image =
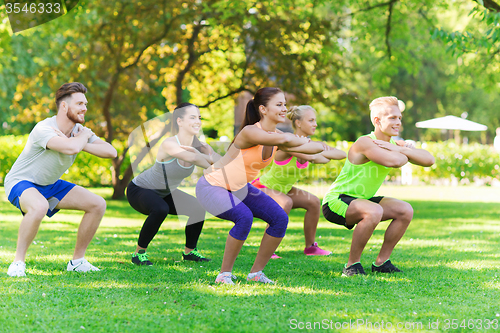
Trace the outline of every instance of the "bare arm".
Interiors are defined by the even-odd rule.
[[[116,158],[117,154],[117,152],[115,148],[110,144],[100,139],[98,139],[91,143],[87,143],[82,150],[89,153],[102,158]]]
[[[312,153],[314,154],[307,153],[295,152],[288,150],[283,151],[281,150],[277,153],[281,155],[276,155],[275,159],[280,160],[285,160],[291,156],[291,155],[303,160],[309,161],[316,164],[324,164],[328,163],[332,159],[343,159],[346,157],[346,153],[342,151],[332,147],[328,146],[326,143],[317,141],[315,143],[320,145],[324,150],[318,153]],[[319,146],[315,145],[314,148],[319,148]],[[296,147],[301,148],[302,146]]]
[[[220,155],[212,149],[212,154],[210,156],[212,160],[213,163],[215,163],[221,159],[223,157]]]
[[[321,154],[321,155],[330,160],[340,160],[345,159],[347,155],[346,154],[345,152],[336,148],[331,148],[333,149],[323,151]]]
[[[318,164],[322,164],[326,163],[330,160],[324,157],[323,157],[321,153],[313,154],[308,154],[293,152],[286,152],[279,150],[278,151],[275,157],[275,160],[282,161],[286,160],[291,157],[289,156],[294,156],[298,158],[299,159],[308,161],[314,163]],[[277,155],[280,154],[281,156]]]
[[[315,154],[323,152],[323,146],[320,142],[311,141],[310,142],[303,144],[299,146],[292,147],[288,147],[281,145],[277,146],[282,150],[288,152],[294,152],[306,154]]]
[[[314,142],[321,145],[324,150],[314,154],[307,154],[292,152],[288,152],[292,155],[297,157],[297,158],[306,160],[316,164],[324,164],[328,163],[331,159],[340,160],[346,158],[346,153],[341,150],[329,146],[323,142]],[[301,146],[297,148],[301,148]]]
[[[52,138],[47,142],[46,147],[49,149],[68,155],[73,155],[77,154],[84,149],[84,148],[88,143],[89,138],[94,134],[89,128],[83,127],[79,132],[74,135],[74,137],[69,138],[65,135],[59,130],[54,128],[54,130],[58,136]]]
[[[329,146],[325,143],[321,143],[324,145],[324,149],[321,155],[330,160],[335,159],[333,160],[338,160],[345,159],[347,155],[346,154],[345,152],[336,148]]]
[[[434,164],[435,160],[433,156],[427,151],[423,149],[418,149],[414,147],[401,147],[401,153],[407,156],[410,163],[426,167],[428,167]]]
[[[354,164],[362,164],[367,162],[370,160],[376,163],[387,167],[398,168],[409,162],[407,156],[399,152],[399,147],[388,142],[377,140],[375,141],[368,137],[365,136],[360,138],[354,143],[349,152],[349,160]],[[381,143],[374,143],[379,141]]]
[[[163,141],[160,147],[158,154],[158,160],[163,160],[172,157],[182,160],[188,163],[194,164],[203,168],[208,168],[211,164],[204,155],[194,148],[190,147],[182,147],[175,142],[167,139]]]
[[[218,153],[216,153],[210,145],[206,144],[202,144],[202,153],[206,155],[207,155],[208,161],[211,165],[212,164],[218,161],[221,157]]]
[[[236,137],[234,143],[241,149],[249,148],[257,145],[274,146],[279,146],[281,150],[286,150],[288,148],[299,146],[308,143],[309,139],[302,137],[297,137],[296,135],[289,133],[283,133],[267,132],[253,125],[249,125],[244,127]]]

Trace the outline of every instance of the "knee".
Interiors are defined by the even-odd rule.
[[[249,231],[250,232],[253,222],[253,214],[246,214],[242,215],[240,219],[239,219],[235,222],[235,226],[236,226],[248,235]]]
[[[414,211],[413,210],[412,206],[408,203],[407,202],[403,202],[403,203],[401,206],[401,215],[404,221],[408,222],[408,223],[412,220]]]
[[[321,202],[319,198],[313,195],[311,195],[308,201],[308,205],[307,210],[317,211],[319,212],[321,208]]]
[[[253,221],[253,215],[251,214],[243,214],[239,219],[235,221],[235,226],[231,229],[230,234],[233,237],[239,240],[246,240],[251,229]]]
[[[289,219],[287,214],[283,211],[279,211],[273,216],[273,220],[268,222],[270,226],[267,230],[266,232],[271,236],[280,238],[284,237],[285,234],[287,229]]]
[[[47,213],[49,209],[49,205],[48,201],[42,200],[40,201],[35,203],[30,206],[25,213],[31,215],[36,218],[40,220],[44,219],[43,218]]]
[[[366,209],[363,214],[363,221],[376,227],[382,219],[383,215],[383,210],[382,206],[378,205],[372,205],[372,206]]]
[[[158,217],[162,219],[162,220],[166,218],[169,213],[170,209],[170,208],[167,204],[163,204],[163,205],[156,206],[150,213],[149,215],[153,215]]]
[[[91,212],[98,214],[102,216],[103,216],[106,210],[106,201],[101,197],[96,195],[92,200],[91,203],[91,207],[89,207],[88,211]]]

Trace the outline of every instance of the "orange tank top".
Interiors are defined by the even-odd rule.
[[[271,156],[264,161],[262,157],[264,146],[260,145],[255,146],[245,149],[237,149],[233,143],[229,148],[226,154],[216,163],[204,171],[204,175],[207,182],[214,186],[219,186],[231,191],[236,191],[242,188],[249,182],[256,178],[260,170],[264,168],[271,163],[277,150],[273,147]],[[261,128],[260,123],[257,122],[256,125]]]

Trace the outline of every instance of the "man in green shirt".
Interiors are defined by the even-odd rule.
[[[389,172],[390,168],[399,168],[408,162],[423,166],[431,166],[435,161],[433,156],[428,152],[422,149],[418,149],[402,140],[396,142],[391,137],[399,135],[404,104],[395,97],[380,97],[370,102],[371,120],[375,128],[371,134],[360,137],[350,148],[345,164],[340,174],[330,188],[323,201],[323,214],[328,221],[344,226],[349,229],[357,225],[353,233],[349,258],[343,270],[343,276],[366,274],[360,262],[361,254],[379,222],[387,220],[392,220],[385,233],[383,245],[375,261],[372,265],[372,271],[385,273],[400,272],[391,262],[389,258],[394,248],[405,232],[413,216],[413,210],[410,204],[393,198],[383,197],[374,197]]]

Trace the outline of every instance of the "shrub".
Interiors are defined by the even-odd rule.
[[[480,180],[480,181],[490,185],[494,180],[500,179],[500,155],[490,146],[476,143],[468,145],[456,145],[453,141],[439,142],[417,143],[417,147],[426,149],[435,157],[436,163],[430,167],[412,166],[413,177],[423,182],[430,183],[440,179],[455,179],[461,183],[468,183]],[[102,159],[93,155],[83,152],[78,157],[72,167],[61,177],[66,180],[84,186],[108,186],[112,184],[111,165],[111,159]],[[0,184],[2,185],[6,175],[26,144],[28,135],[22,136],[6,136],[0,137]],[[326,164],[312,165],[305,176],[300,183],[308,184],[329,183],[333,182],[340,172],[346,160],[332,161]],[[220,154],[224,155],[228,142],[220,142],[216,140],[209,140],[209,144]],[[346,152],[353,143],[344,140],[328,144]],[[195,185],[196,180],[203,174],[200,168],[191,178],[186,180],[186,184]],[[396,180],[401,174],[399,169],[394,169],[389,173],[388,180]],[[114,145],[119,151],[123,149],[125,144],[117,141]],[[129,165],[127,160],[122,167],[122,171]],[[268,172],[270,165],[261,172]]]
[[[469,183],[474,181],[481,180],[489,184],[495,179],[499,179],[500,171],[500,166],[499,155],[492,146],[475,143],[467,145],[457,145],[452,140],[444,142],[432,142],[424,143],[420,146],[429,151],[435,158],[436,162],[433,166],[424,168],[418,167],[413,167],[413,175],[423,181],[429,183],[438,179],[455,178],[462,183]]]

